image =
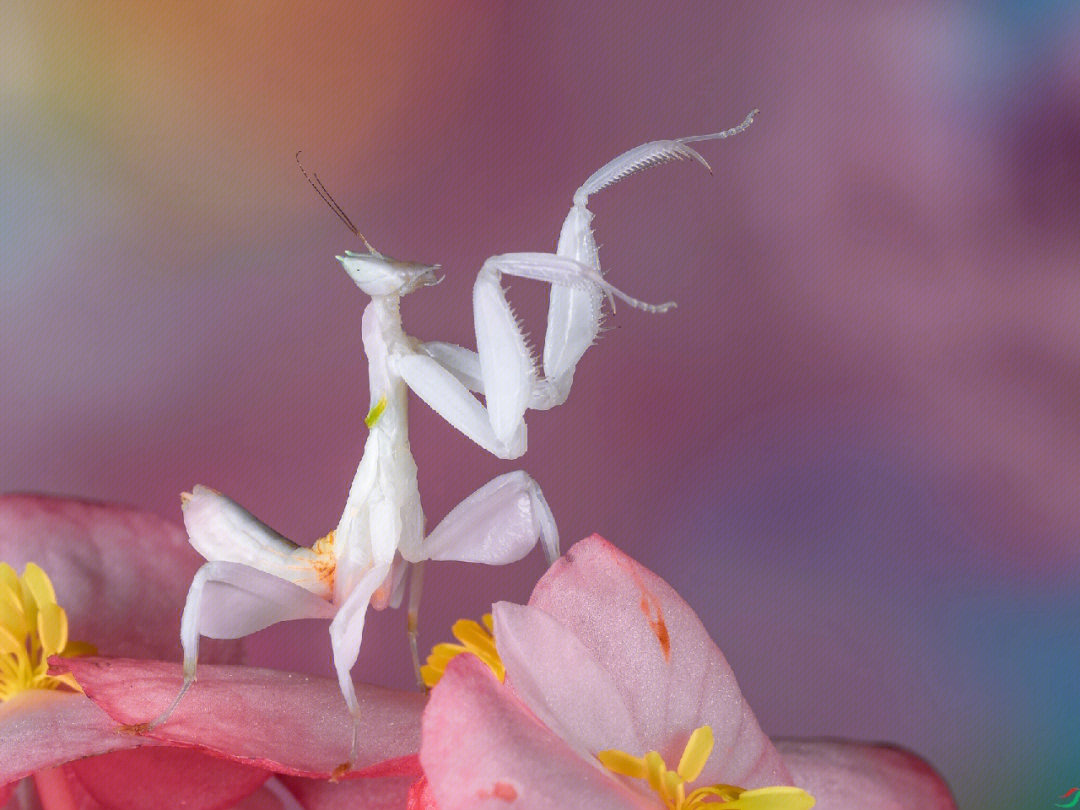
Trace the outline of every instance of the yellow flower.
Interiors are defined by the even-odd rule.
[[[62,688],[83,691],[70,674],[52,676],[48,674],[48,658],[53,655],[74,656],[92,654],[96,651],[92,645],[69,641],[67,614],[57,603],[55,591],[47,574],[36,564],[28,563],[20,577],[8,563],[0,563],[0,702],[6,701],[18,693],[33,689],[55,689]]]
[[[713,748],[714,740],[711,728],[707,725],[698,728],[691,734],[676,770],[668,770],[666,763],[658,752],[650,751],[643,757],[636,757],[619,750],[600,751],[596,756],[609,770],[628,777],[645,780],[669,810],[697,810],[714,804],[729,810],[808,810],[816,803],[812,796],[799,788],[788,786],[775,786],[748,790],[732,785],[719,784],[704,786],[687,792],[686,785],[699,776]]]
[[[501,682],[505,676],[504,667],[496,649],[493,633],[493,615],[489,613],[482,617],[483,625],[471,620],[463,619],[456,621],[451,629],[452,633],[462,644],[442,643],[435,646],[421,670],[421,676],[425,685],[430,689],[441,679],[449,662],[460,654],[471,653],[483,661]]]
[[[699,777],[714,747],[714,737],[709,725],[698,727],[690,736],[676,770],[669,770],[661,755],[653,750],[639,758],[620,750],[601,750],[596,756],[610,771],[627,777],[646,780],[668,810],[707,810],[708,806],[721,805],[727,810],[809,810],[815,803],[815,798],[805,791],[792,786],[776,786],[747,790],[734,785],[714,784],[688,790],[687,785]],[[461,644],[443,643],[435,646],[421,670],[421,675],[425,685],[430,689],[441,680],[450,661],[465,653],[472,653],[489,668],[500,682],[505,679],[505,668],[497,650],[494,634],[492,613],[482,616],[483,625],[471,620],[460,619],[452,627],[452,632]]]

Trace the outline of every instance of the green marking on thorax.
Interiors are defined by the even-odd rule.
[[[369,412],[364,421],[366,425],[369,429],[373,428],[386,408],[387,404],[387,399],[384,394],[376,403]]]

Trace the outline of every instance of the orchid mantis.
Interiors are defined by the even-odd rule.
[[[598,335],[603,299],[617,297],[648,312],[664,312],[674,304],[650,305],[628,296],[602,278],[587,205],[589,195],[642,168],[676,159],[704,160],[688,143],[736,135],[750,125],[753,112],[738,127],[710,135],[647,143],[623,154],[592,175],[576,193],[555,253],[515,253],[492,257],[482,266],[472,293],[478,351],[440,342],[422,343],[404,332],[399,309],[401,296],[436,283],[438,266],[390,259],[373,248],[316,179],[311,183],[349,228],[363,240],[368,252],[336,257],[362,292],[371,297],[362,319],[362,339],[369,366],[370,409],[365,420],[369,434],[337,528],[308,548],[286,539],[224,496],[200,485],[184,498],[184,519],[192,546],[209,561],[198,570],[189,591],[181,623],[185,684],[171,706],[151,726],[165,721],[195,680],[199,637],[237,638],[286,619],[329,618],[334,664],[342,694],[354,719],[361,711],[349,672],[359,656],[367,608],[399,607],[404,595],[406,567],[414,565],[409,600],[409,630],[414,659],[421,565],[426,559],[506,564],[523,558],[539,541],[551,562],[558,556],[559,540],[553,516],[537,483],[520,470],[496,477],[460,503],[427,535],[419,496],[415,465],[408,442],[407,393],[410,389],[469,439],[501,458],[516,458],[526,450],[525,410],[551,408],[566,400],[578,361]],[[543,376],[539,376],[500,282],[502,273],[552,284],[543,358]],[[471,392],[484,394],[484,405]],[[354,722],[353,762],[357,743]]]
[[[558,557],[558,537],[553,516],[537,484],[520,470],[496,477],[460,503],[426,536],[416,477],[416,466],[408,443],[406,386],[396,367],[419,350],[417,341],[403,332],[399,307],[401,295],[436,282],[437,266],[392,260],[370,248],[367,254],[348,253],[338,259],[359,288],[372,298],[363,315],[362,338],[369,365],[370,409],[365,422],[370,432],[337,529],[307,548],[282,537],[229,499],[201,485],[184,498],[184,519],[192,546],[209,561],[196,572],[181,619],[181,640],[184,651],[184,686],[172,705],[154,724],[165,721],[195,679],[199,637],[237,638],[281,621],[302,618],[329,618],[334,664],[342,694],[355,720],[361,711],[350,674],[359,654],[367,608],[399,607],[403,596],[405,567],[428,559],[503,564],[519,560],[541,541],[550,563]],[[415,575],[410,596],[409,625],[414,654],[420,578]],[[355,761],[357,725],[355,721],[350,762]]]

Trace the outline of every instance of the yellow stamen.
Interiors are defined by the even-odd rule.
[[[813,797],[801,789],[789,786],[778,786],[747,790],[736,786],[719,784],[700,787],[687,794],[685,785],[699,776],[713,748],[714,739],[710,726],[701,726],[692,733],[685,747],[676,771],[669,770],[659,752],[651,751],[639,758],[618,750],[599,751],[597,758],[608,769],[623,776],[645,780],[669,810],[699,810],[709,805],[722,805],[724,810],[808,810],[816,803]]]
[[[505,676],[505,670],[497,651],[493,636],[493,618],[491,614],[485,614],[482,619],[483,625],[474,621],[463,619],[454,623],[450,631],[461,644],[442,643],[435,646],[421,670],[421,677],[425,685],[429,688],[433,687],[442,677],[449,662],[454,658],[464,653],[471,653],[483,661],[501,682]]]
[[[380,417],[387,407],[387,398],[383,395],[370,410],[364,421],[369,430],[374,427]]]
[[[666,770],[666,765],[663,759],[659,753],[655,751],[651,751],[646,754],[644,758],[647,774],[646,778],[651,788],[663,797],[664,793],[663,777]]]
[[[48,657],[55,655],[70,657],[97,652],[92,645],[69,641],[67,614],[57,603],[55,591],[47,574],[35,563],[28,563],[20,577],[7,563],[0,563],[0,703],[20,692],[32,689],[55,689],[63,687],[77,691],[82,690],[70,674],[52,676],[48,674]]]
[[[63,609],[53,601],[40,606],[38,611],[37,622],[38,635],[43,649],[56,653],[65,648],[67,642],[68,628],[67,616]]]
[[[809,810],[815,803],[814,796],[794,786],[775,786],[750,790],[743,790],[729,786],[721,786],[730,788],[732,798],[723,800],[723,810]],[[698,799],[692,793],[685,806],[686,810],[695,810],[707,804],[716,804],[703,798]]]
[[[678,776],[685,781],[692,782],[698,778],[712,750],[714,743],[714,738],[710,726],[701,726],[691,734],[677,768]]]
[[[631,755],[625,752],[613,749],[599,752],[596,756],[605,767],[616,773],[636,779],[645,779],[647,772],[643,759]]]

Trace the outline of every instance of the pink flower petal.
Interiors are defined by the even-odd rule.
[[[552,615],[610,672],[621,697],[636,722],[639,736],[670,763],[678,761],[690,733],[699,726],[710,725],[715,737],[715,748],[701,775],[701,783],[732,783],[748,788],[791,783],[787,768],[745,703],[731,669],[694,612],[667,583],[596,535],[575,544],[539,581],[528,604]],[[548,649],[556,641],[547,635],[513,640],[513,646],[533,650],[538,660],[558,661],[559,651]],[[558,689],[573,690],[581,688],[569,672]],[[526,678],[516,664],[514,673],[507,664],[508,677],[514,684]],[[572,705],[572,698],[551,697],[555,705]],[[563,718],[564,727],[581,721]],[[630,751],[639,757],[646,751]]]
[[[150,657],[180,660],[182,654],[179,642],[180,616],[191,579],[202,560],[188,544],[182,529],[151,514],[138,510],[42,496],[0,495],[0,559],[20,571],[28,561],[40,565],[53,581],[59,602],[68,614],[71,638],[96,645],[100,654]],[[240,649],[238,642],[210,642],[201,650],[202,661],[239,661]]]
[[[555,734],[540,723],[518,699],[494,678],[486,666],[473,656],[461,655],[450,663],[442,679],[432,692],[423,718],[423,744],[420,757],[437,810],[479,810],[512,806],[518,810],[565,810],[578,807],[593,810],[655,810],[656,803],[624,786],[599,765],[584,759]]]
[[[582,756],[590,757],[600,750],[617,749],[641,755],[649,750],[639,733],[634,718],[625,703],[613,675],[581,642],[553,617],[538,608],[501,602],[493,607],[495,635],[498,640],[498,651],[507,671],[507,684],[547,727],[577,749]]]
[[[23,790],[34,796],[37,803],[27,802],[28,807],[61,808],[77,808],[77,810],[114,810],[96,800],[65,766],[37,771],[33,776],[23,781]]]
[[[431,792],[430,785],[425,776],[421,777],[413,783],[409,791],[406,806],[406,810],[438,810]]]
[[[353,725],[336,680],[251,667],[200,665],[197,681],[166,723],[148,732],[146,736],[160,741],[200,747],[225,757],[300,776],[327,777],[348,758]],[[119,724],[141,724],[159,716],[178,694],[182,681],[180,664],[122,659],[53,659],[49,661],[59,671],[71,672],[89,696]],[[361,709],[360,750],[351,775],[380,776],[419,774],[414,755],[419,750],[420,718],[424,703],[423,695],[360,684],[356,687]]]
[[[41,769],[53,767],[74,759],[153,743],[148,740],[117,734],[114,720],[82,695],[70,692],[31,690],[16,695],[0,705],[0,785],[12,782]]]
[[[73,776],[92,797],[102,804],[115,810],[158,810],[169,807],[182,807],[188,810],[224,810],[255,791],[270,775],[266,770],[216,757],[193,749],[169,747],[149,747],[135,750],[121,751],[68,763],[63,769]]]
[[[418,777],[407,776],[355,779],[338,782],[285,776],[280,779],[306,810],[405,810],[410,789]]]
[[[895,747],[838,741],[778,740],[776,745],[793,776],[795,784],[811,793],[818,800],[814,810],[956,810],[956,805],[946,784],[928,763],[911,753]]]
[[[244,798],[234,805],[233,810],[293,810],[297,807],[301,807],[284,787],[279,785],[274,785],[276,778],[272,776],[260,786],[255,792]]]
[[[270,776],[252,793],[229,805],[232,810],[326,810],[336,805],[326,803],[326,796],[352,796],[356,801],[352,804],[342,804],[352,810],[386,810],[405,807],[404,799],[396,804],[373,804],[368,798],[380,796],[394,790],[398,797],[407,793],[409,785],[417,780],[413,776],[352,780],[340,783],[318,782],[300,777],[284,777],[284,779],[330,787],[330,791],[291,790],[275,776]],[[25,810],[40,804],[48,807],[67,807],[82,810],[116,810],[117,804],[102,804],[93,797],[70,767],[64,766],[38,772],[22,781],[0,786],[0,807],[4,810]],[[160,807],[164,810],[179,806],[190,807],[186,797],[173,795]],[[346,790],[348,786],[363,787],[368,782],[376,783],[370,792]],[[31,797],[28,805],[23,794]],[[333,791],[334,787],[341,787],[342,791]]]

